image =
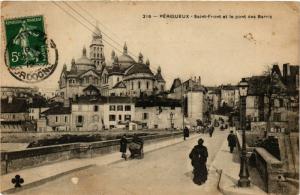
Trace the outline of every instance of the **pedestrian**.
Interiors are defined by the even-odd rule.
[[[189,155],[190,160],[191,158],[191,163],[193,167],[193,172],[194,176],[193,181],[195,184],[200,185],[204,183],[207,179],[208,172],[207,169],[206,164],[208,156],[208,152],[206,147],[202,145],[204,141],[201,137],[198,141],[198,145],[194,146],[194,147]]]
[[[128,140],[126,138],[126,134],[124,134],[120,140],[120,151],[122,154],[121,158],[125,158],[123,159],[127,160],[127,154],[126,156],[127,146]]]
[[[236,145],[236,137],[233,133],[233,131],[230,131],[230,133],[227,138],[228,144],[228,145],[230,148],[230,153],[232,153],[234,149],[234,148]]]
[[[209,128],[209,134],[211,138],[212,136],[214,131],[214,127],[211,125]]]
[[[188,136],[189,138],[189,130],[187,126],[185,126],[183,134],[184,134],[183,137],[184,135],[184,139],[185,141]]]

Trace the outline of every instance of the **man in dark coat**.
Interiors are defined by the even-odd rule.
[[[120,140],[120,151],[122,154],[121,158],[125,158],[123,159],[127,160],[126,152],[127,150],[127,144],[128,142],[126,138],[126,137],[125,133]]]
[[[204,146],[203,145],[204,140],[200,138],[198,141],[198,145],[194,146],[194,147],[189,155],[189,159],[190,158],[192,162],[191,162],[194,169],[193,172],[194,176],[193,181],[194,183],[200,185],[204,183],[207,179],[208,172],[207,169],[206,164],[208,156],[208,152],[206,147]]]
[[[209,129],[209,133],[210,137],[212,137],[214,130],[214,129],[213,125],[210,125]]]
[[[228,144],[228,145],[230,148],[230,153],[232,153],[234,149],[234,148],[236,145],[236,137],[233,133],[233,131],[230,131],[230,133],[227,138]]]
[[[189,129],[186,127],[185,127],[183,132],[184,136],[184,139],[185,141],[188,136],[189,138]]]

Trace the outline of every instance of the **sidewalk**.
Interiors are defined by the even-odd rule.
[[[264,195],[268,194],[256,186],[255,186],[252,182],[250,187],[246,188],[241,188],[237,186],[238,181],[239,179],[239,175],[240,167],[239,158],[237,154],[233,154],[229,152],[229,148],[227,144],[227,140],[225,140],[211,165],[211,169],[216,169],[221,175],[219,183],[219,190],[225,195]],[[235,147],[235,152],[237,152]]]
[[[48,165],[41,166],[22,170],[4,175],[1,176],[1,192],[8,193],[14,192],[15,190],[14,186],[11,182],[12,178],[14,178],[17,174],[21,176],[24,180],[22,187],[22,189],[27,188],[33,187],[49,181],[72,172],[91,167],[92,166],[100,166],[118,162],[120,161],[124,161],[124,159],[121,159],[121,152],[113,152],[115,153],[108,154],[101,156],[93,158],[79,159],[74,159],[60,162]],[[183,142],[183,137],[179,137],[181,138],[176,138],[146,145],[144,147],[144,153],[146,153],[160,149],[169,146]],[[192,134],[189,139],[195,139],[201,136],[198,134]]]

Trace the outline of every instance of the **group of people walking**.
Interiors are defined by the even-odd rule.
[[[206,164],[208,156],[208,152],[207,147],[203,145],[205,141],[201,138],[200,138],[197,145],[195,145],[189,155],[190,160],[193,167],[193,182],[198,185],[201,185],[206,182],[208,174],[208,170],[206,166]],[[143,147],[144,143],[143,139],[142,139],[135,134],[134,134],[131,143],[127,140],[125,133],[120,140],[120,152],[123,153],[121,157],[127,160],[127,153],[126,155],[127,148],[127,144],[129,144],[129,148],[130,152],[131,153],[130,158],[143,157]],[[227,138],[229,149],[230,147],[230,153],[233,153],[234,149],[236,145],[236,137],[232,130],[230,133]],[[189,138],[189,130],[186,126],[183,130],[184,141],[188,136]],[[211,128],[209,132],[211,138],[213,133],[214,129],[215,128]]]

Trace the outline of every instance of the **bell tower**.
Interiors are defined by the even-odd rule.
[[[97,23],[94,31],[92,37],[92,41],[90,45],[90,58],[95,64],[97,70],[101,70],[103,65],[105,61],[104,50],[103,52],[104,46],[102,42],[102,37],[101,32],[98,26],[98,23]]]

